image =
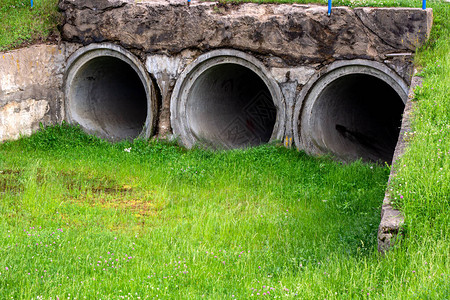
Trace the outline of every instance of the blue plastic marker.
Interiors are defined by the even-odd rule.
[[[187,5],[189,6],[191,1],[192,0],[187,0]]]
[[[33,0],[31,0],[31,8],[33,8]]]
[[[425,11],[426,7],[426,0],[423,0],[422,5],[422,9],[424,9]]]
[[[332,0],[328,0],[328,16],[332,15],[331,14]],[[424,1],[426,0],[422,0]]]

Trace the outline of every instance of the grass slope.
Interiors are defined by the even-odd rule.
[[[33,10],[31,9],[30,0],[0,0],[0,51],[9,50],[18,46],[25,42],[28,43],[34,40],[45,40],[50,32],[56,32],[56,23],[58,19],[57,6],[56,8],[57,0],[34,0]]]
[[[406,216],[405,240],[383,258],[375,252],[375,236],[380,204],[387,174],[386,169],[359,163],[343,166],[325,159],[311,159],[302,154],[270,146],[250,150],[214,154],[198,150],[187,152],[170,145],[138,141],[133,144],[110,145],[63,126],[41,132],[31,138],[0,145],[0,298],[29,298],[41,295],[46,299],[65,296],[80,298],[201,298],[297,297],[303,299],[449,299],[449,207],[450,141],[449,137],[450,23],[450,4],[440,1],[427,1],[434,10],[435,23],[430,41],[416,56],[418,65],[423,66],[424,87],[416,92],[416,110],[413,117],[413,133],[407,137],[410,144],[398,167],[391,194]],[[334,2],[335,4],[421,7],[418,1],[348,2]],[[1,33],[2,47],[10,47],[17,42],[4,42],[6,33]],[[11,9],[1,5],[2,13]],[[7,34],[17,35],[12,28]],[[5,22],[5,13],[0,22]],[[123,150],[132,147],[129,153]]]
[[[348,166],[328,159],[315,159],[296,151],[274,146],[264,146],[244,151],[212,152],[201,150],[186,151],[175,146],[145,141],[111,144],[83,134],[81,130],[63,125],[47,129],[20,141],[0,145],[0,213],[3,217],[0,222],[0,295],[4,297],[24,298],[65,296],[112,298],[126,295],[173,298],[199,298],[203,295],[209,299],[246,298],[252,295],[295,296],[364,295],[369,292],[385,294],[381,283],[360,275],[367,261],[376,261],[375,247],[380,205],[388,172],[388,168],[357,162]]]

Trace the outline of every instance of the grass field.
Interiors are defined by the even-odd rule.
[[[140,141],[111,144],[83,134],[79,129],[63,125],[51,128],[19,141],[1,144],[0,149],[1,222],[0,257],[0,298],[30,299],[38,297],[115,298],[123,297],[202,298],[210,299],[264,297],[337,298],[368,298],[420,295],[423,287],[436,297],[448,292],[443,285],[449,279],[445,269],[446,260],[437,254],[449,245],[444,244],[421,257],[399,248],[383,260],[376,251],[376,237],[380,208],[388,173],[387,167],[359,163],[344,165],[326,158],[316,159],[297,151],[275,146],[264,146],[245,151],[211,152],[200,150],[186,151],[173,145]]]
[[[31,9],[31,0],[0,0],[0,51],[11,49],[19,46],[24,43],[28,43],[38,40],[45,40],[49,33],[56,31],[56,27],[58,16],[56,4],[58,0],[33,0],[33,9]]]
[[[413,118],[413,133],[408,135],[409,147],[398,165],[391,193],[395,203],[405,213],[404,239],[384,257],[376,252],[376,235],[381,204],[389,171],[386,167],[360,163],[343,165],[326,158],[311,158],[302,153],[272,145],[246,150],[214,153],[202,150],[187,151],[170,144],[140,141],[111,144],[85,135],[78,129],[64,125],[46,129],[29,138],[0,144],[0,299],[94,299],[153,298],[176,299],[238,299],[261,298],[334,299],[450,299],[449,257],[450,129],[450,3],[429,1],[434,10],[435,23],[430,41],[415,56],[424,78],[424,87],[416,91],[416,108]],[[56,26],[53,2],[35,1],[36,10],[11,8],[20,1],[3,0],[0,10],[0,31],[24,18],[23,24],[48,23],[27,36],[15,25],[0,33],[0,48],[9,49],[33,36],[44,36]],[[353,3],[349,1],[341,4],[388,6],[420,6],[419,2],[382,1]]]

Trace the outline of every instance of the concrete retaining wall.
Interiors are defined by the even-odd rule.
[[[88,132],[112,139],[176,135],[188,148],[197,142],[211,146],[230,148],[253,145],[279,139],[314,154],[332,153],[345,160],[361,157],[367,160],[391,160],[395,141],[384,146],[383,134],[372,134],[385,130],[389,136],[396,136],[413,68],[412,60],[415,49],[428,39],[432,20],[432,10],[336,7],[329,18],[325,7],[310,5],[240,4],[194,3],[188,8],[183,1],[152,1],[104,0],[96,1],[62,0],[59,5],[65,18],[61,33],[64,40],[60,47],[43,45],[1,54],[0,68],[2,75],[0,98],[2,107],[0,140],[17,138],[20,133],[27,134],[37,129],[39,122],[50,124],[64,120],[82,125]],[[331,98],[321,96],[328,86],[345,88],[341,98],[355,98],[343,106],[336,100],[334,109],[324,109]],[[132,91],[139,88],[121,77],[122,69],[139,79],[146,94],[140,101]],[[316,125],[331,115],[340,114],[327,128]],[[373,108],[377,109],[377,117],[367,122]],[[108,105],[108,100],[112,95],[118,105]],[[398,121],[385,123],[386,115]],[[359,99],[373,103],[360,106]],[[388,154],[380,153],[380,148],[389,148]],[[366,88],[353,95],[364,83]],[[119,82],[125,87],[119,88],[112,82]],[[90,57],[96,48],[100,54]],[[111,92],[111,96],[97,96],[107,92]],[[135,118],[144,120],[133,124]],[[110,119],[121,120],[111,124]]]
[[[60,45],[37,45],[0,54],[0,141],[11,140],[38,130],[39,124],[48,125],[66,121],[80,125],[88,132],[113,140],[127,138],[175,135],[185,145],[190,147],[197,143],[218,148],[232,148],[256,145],[278,139],[314,154],[331,153],[343,160],[359,158],[372,161],[390,162],[397,146],[397,153],[403,144],[397,141],[402,117],[412,76],[414,51],[428,39],[432,22],[432,10],[401,8],[334,8],[331,18],[326,15],[326,6],[300,5],[195,3],[187,7],[184,0],[157,0],[136,2],[131,0],[61,0],[59,4],[65,18],[61,33],[64,40]],[[387,249],[402,220],[401,215],[392,209],[386,197],[383,207],[378,239],[380,252]]]
[[[37,45],[26,48],[3,53],[0,53],[0,141],[16,139],[21,135],[27,135],[38,129],[40,123],[46,125],[58,123],[64,119],[63,98],[63,79],[66,68],[66,59],[77,46],[70,44],[64,44],[60,47],[53,45]]]

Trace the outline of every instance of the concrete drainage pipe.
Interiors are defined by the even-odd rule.
[[[304,97],[304,101],[298,101],[295,109],[294,122],[294,137],[297,144],[308,152],[315,154],[331,153],[344,160],[352,160],[360,158],[366,161],[391,162],[400,131],[402,115],[407,97],[408,87],[402,79],[386,66],[376,62],[361,60],[338,62],[328,67],[326,75],[314,78],[306,87],[300,97]]]
[[[262,64],[250,55],[234,50],[216,50],[201,56],[186,69],[177,81],[171,101],[171,118],[174,134],[180,137],[182,143],[188,147],[198,144],[213,148],[241,148],[266,143],[274,139],[281,139],[283,135],[285,115],[285,107],[283,98],[279,87]]]
[[[137,58],[119,46],[111,44],[92,44],[75,52],[69,60],[65,83],[65,100],[66,118],[69,123],[78,124],[87,132],[113,141],[125,139],[131,139],[141,136],[147,138],[151,136],[156,105],[152,82],[144,67]]]

